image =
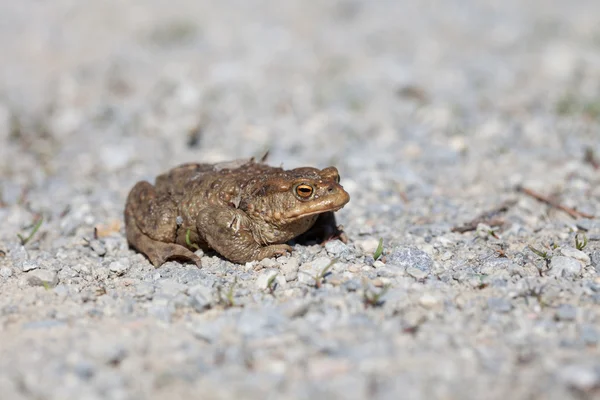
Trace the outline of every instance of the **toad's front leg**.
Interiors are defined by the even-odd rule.
[[[238,210],[226,207],[211,207],[205,209],[200,212],[196,221],[197,229],[199,233],[208,244],[212,248],[229,260],[238,263],[243,263],[282,255],[293,250],[290,246],[285,244],[265,245],[258,242],[252,233],[249,220],[247,216]]]

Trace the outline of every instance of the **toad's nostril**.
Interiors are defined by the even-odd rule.
[[[327,193],[333,193],[335,188],[333,186],[329,186],[327,191],[329,192]]]

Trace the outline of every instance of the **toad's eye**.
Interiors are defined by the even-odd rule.
[[[339,175],[335,175],[334,179],[336,183],[338,183],[339,185],[340,181],[340,177]]]
[[[313,189],[310,185],[304,184],[299,184],[296,188],[295,190],[297,195],[301,198],[306,199],[310,197],[313,193]]]

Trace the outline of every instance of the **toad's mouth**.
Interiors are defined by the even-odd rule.
[[[331,212],[335,212],[339,210],[344,207],[347,202],[341,204],[336,204],[332,206],[328,207],[324,207],[316,210],[301,212],[297,213],[293,213],[286,215],[286,220],[290,221],[294,221],[308,217],[324,213]]]

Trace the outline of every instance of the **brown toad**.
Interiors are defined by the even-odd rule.
[[[191,251],[199,248],[204,250],[213,249],[229,260],[240,263],[281,255],[292,250],[286,242],[308,231],[329,236],[341,233],[336,227],[333,213],[349,202],[349,196],[339,183],[338,169],[330,167],[321,170],[309,167],[286,170],[249,159],[215,164],[183,164],[157,177],[154,186],[146,181],[138,182],[129,193],[125,209],[125,219],[128,244],[147,256],[156,268],[170,259],[181,259],[193,262],[200,266],[200,258]]]

